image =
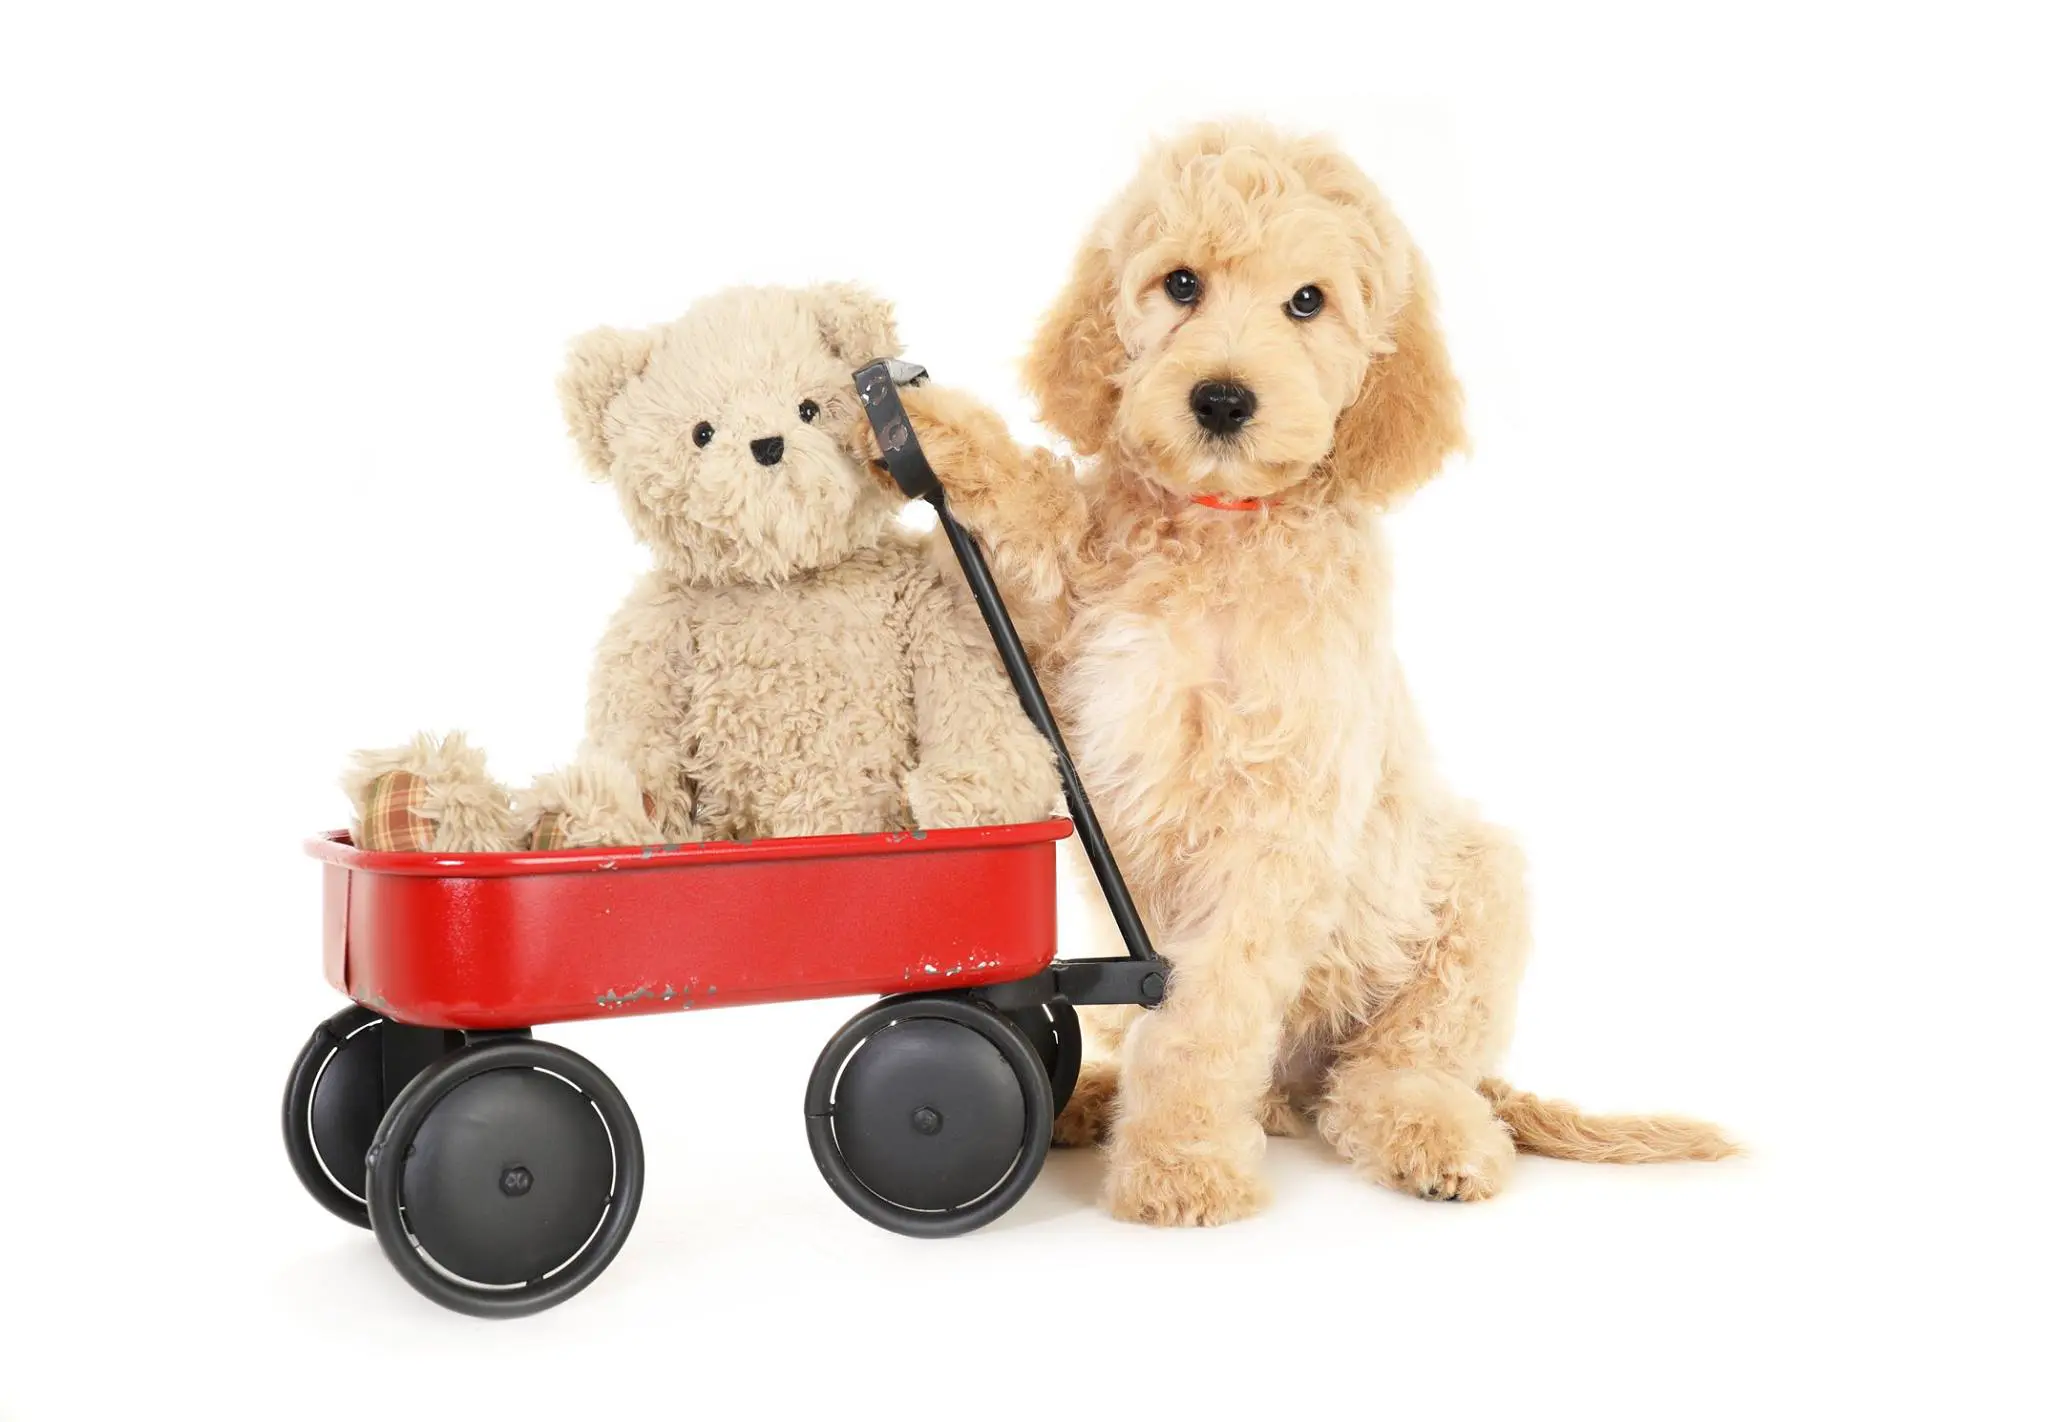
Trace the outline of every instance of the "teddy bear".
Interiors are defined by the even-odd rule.
[[[1031,821],[1051,814],[1060,788],[1049,745],[1024,716],[977,615],[897,519],[902,497],[858,452],[864,420],[849,372],[899,348],[890,305],[855,285],[828,284],[807,288],[734,288],[701,300],[677,321],[645,330],[596,329],[574,342],[558,388],[570,431],[588,471],[611,486],[653,563],[602,635],[590,680],[585,743],[573,761],[515,795],[490,777],[482,754],[458,733],[358,755],[344,779],[362,848],[478,852],[875,832]]]

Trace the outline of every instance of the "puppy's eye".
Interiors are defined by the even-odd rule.
[[[805,423],[813,422],[820,413],[820,407],[813,400],[805,399],[799,404],[798,409],[799,418]]]
[[[1286,306],[1287,313],[1297,320],[1305,321],[1312,318],[1323,308],[1325,301],[1324,293],[1316,285],[1304,285],[1293,294]]]
[[[1169,273],[1163,280],[1163,289],[1173,302],[1186,306],[1193,306],[1201,295],[1201,282],[1198,276],[1189,269],[1179,268]]]
[[[698,448],[703,448],[710,443],[715,433],[713,427],[707,422],[698,422],[693,431],[693,441]]]

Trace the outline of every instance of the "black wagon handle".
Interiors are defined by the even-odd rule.
[[[854,373],[855,386],[891,477],[907,496],[924,500],[934,509],[1027,716],[1054,749],[1070,815],[1130,958],[1149,963],[1158,959],[981,549],[973,534],[955,520],[946,502],[943,486],[923,451],[898,394],[898,387],[922,383],[928,374],[921,366],[894,359],[873,362]]]

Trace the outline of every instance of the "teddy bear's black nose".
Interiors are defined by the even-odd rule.
[[[758,463],[764,466],[771,466],[779,462],[784,452],[784,441],[781,435],[752,440],[750,446],[751,452]]]

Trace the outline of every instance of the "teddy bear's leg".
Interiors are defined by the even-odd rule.
[[[354,810],[353,837],[358,848],[375,851],[426,852],[502,852],[520,847],[520,834],[507,791],[489,776],[482,752],[470,747],[460,732],[438,738],[423,732],[405,747],[357,752],[341,782]]]
[[[540,777],[519,801],[519,815],[530,826],[529,840],[534,850],[643,845],[694,837],[685,833],[665,834],[657,821],[658,805],[654,795],[644,790],[632,767],[620,756],[588,747],[572,764]]]

